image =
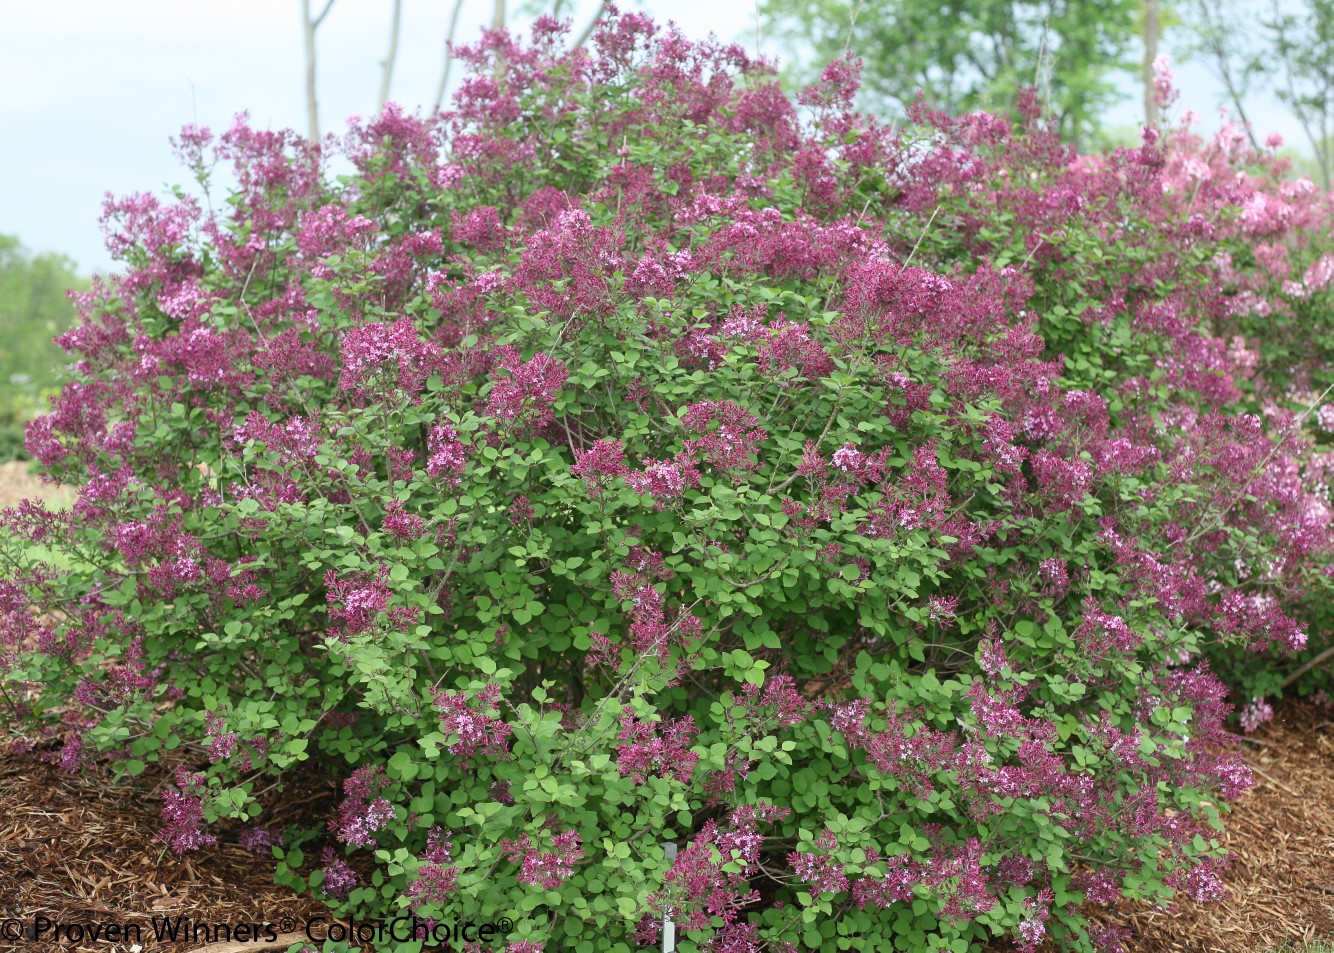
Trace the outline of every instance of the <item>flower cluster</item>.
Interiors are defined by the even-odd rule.
[[[508,373],[496,380],[488,397],[485,412],[510,427],[539,428],[552,420],[552,406],[569,372],[559,360],[540,353],[524,362],[513,348],[503,348],[496,364]]]
[[[663,878],[661,891],[649,900],[659,912],[668,912],[682,930],[698,930],[708,925],[711,917],[720,916],[729,921],[755,897],[747,878],[759,865],[764,837],[759,832],[760,825],[780,819],[785,814],[782,809],[762,805],[758,807],[745,806],[734,811],[722,824],[710,819],[688,846],[681,850]],[[716,937],[713,946],[716,950],[725,941],[725,937]]]
[[[564,830],[550,838],[550,850],[543,850],[526,835],[516,840],[503,840],[500,845],[507,857],[519,866],[518,881],[522,883],[538,886],[548,890],[558,889],[573,872],[576,864],[584,855],[579,834],[572,830]]]
[[[1239,722],[1243,731],[1249,734],[1254,732],[1264,723],[1273,719],[1274,713],[1272,706],[1261,697],[1257,696],[1243,707],[1239,715]]]
[[[439,714],[439,725],[450,738],[448,749],[452,755],[464,758],[486,755],[494,756],[506,752],[512,728],[494,712],[500,696],[499,686],[493,682],[475,693],[433,691],[433,703]]]
[[[342,859],[332,847],[325,847],[321,856],[324,865],[320,869],[323,876],[322,891],[325,895],[336,900],[345,899],[358,882],[356,871]]]
[[[409,886],[408,896],[413,909],[417,910],[426,905],[444,905],[457,888],[458,867],[453,864],[453,848],[450,840],[442,838],[442,829],[438,826],[433,826],[428,833],[426,849],[419,858],[420,862],[415,875]]]
[[[393,806],[384,798],[375,795],[389,784],[383,776],[383,769],[377,765],[368,765],[356,770],[344,783],[345,800],[340,804],[337,819],[330,819],[329,826],[340,842],[356,847],[374,847],[377,843],[374,833],[396,817]]]
[[[624,449],[619,441],[614,439],[601,439],[585,450],[577,450],[575,454],[575,462],[571,469],[571,473],[581,478],[587,484],[589,495],[595,499],[606,489],[608,478],[612,478],[625,476],[630,472],[624,461]]]
[[[684,428],[703,435],[686,441],[686,452],[721,470],[741,469],[748,470],[756,466],[754,459],[766,435],[755,417],[739,405],[731,401],[701,402],[688,407],[682,418]]]
[[[331,569],[325,574],[324,581],[327,588],[326,600],[329,605],[329,619],[337,624],[330,630],[330,634],[345,640],[349,637],[363,633],[375,626],[383,613],[390,628],[405,628],[415,623],[418,617],[418,609],[408,606],[388,607],[394,594],[387,584],[388,569],[383,565],[378,565],[373,576],[364,573],[349,577],[340,576],[337,570]]]
[[[165,825],[159,836],[168,843],[176,853],[185,853],[216,842],[216,836],[202,832],[201,826],[204,822],[203,800],[206,780],[203,774],[178,768],[174,777],[175,789],[168,788],[163,794],[163,806],[161,816]]]
[[[655,507],[659,509],[682,497],[685,492],[699,485],[701,477],[693,457],[689,453],[681,452],[668,459],[646,461],[640,470],[632,472],[625,477],[625,483],[641,496],[647,495],[653,498]]]
[[[250,827],[242,831],[238,839],[242,847],[253,852],[258,852],[268,847],[281,846],[286,842],[283,832],[259,827]]]
[[[695,728],[689,716],[664,726],[658,726],[651,722],[642,722],[631,716],[626,719],[617,737],[619,744],[617,767],[621,773],[642,784],[649,776],[665,777],[672,776],[681,784],[688,784],[700,757],[688,748],[695,735]]]

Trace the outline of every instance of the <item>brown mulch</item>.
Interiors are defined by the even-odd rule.
[[[114,783],[105,770],[90,768],[78,776],[66,775],[36,753],[10,753],[0,756],[0,934],[0,951],[94,951],[124,953],[207,948],[216,935],[196,932],[192,941],[160,942],[155,939],[153,920],[183,918],[192,924],[273,924],[277,933],[302,930],[309,917],[330,915],[322,902],[308,895],[297,895],[273,882],[274,859],[246,851],[222,830],[217,843],[180,857],[154,837],[160,828],[161,796],[156,788],[164,773]],[[17,928],[31,929],[41,916],[62,924],[139,924],[141,946],[127,930],[120,940],[55,941],[49,930],[41,940],[14,940]],[[285,950],[287,945],[249,942],[235,948]],[[333,801],[332,787],[303,799]],[[278,819],[303,809],[278,807]]]
[[[1171,911],[1119,909],[1100,919],[1129,926],[1134,935],[1127,945],[1128,953],[1267,953],[1286,942],[1295,947],[1314,940],[1334,941],[1334,712],[1314,705],[1285,702],[1275,706],[1276,717],[1248,738],[1244,746],[1257,786],[1233,804],[1221,839],[1232,854],[1232,866],[1224,877],[1227,893],[1223,900],[1209,904],[1180,899]]]
[[[301,935],[282,936],[280,943],[158,943],[150,919],[183,917],[195,924],[271,923],[286,935],[289,922],[298,930],[311,916],[330,916],[320,901],[274,885],[272,857],[250,853],[235,843],[235,832],[220,831],[219,843],[179,858],[154,837],[160,828],[162,772],[116,783],[94,768],[78,776],[66,776],[37,754],[0,753],[0,951],[100,951],[106,953],[198,950],[213,953],[284,948]],[[1334,711],[1309,705],[1283,703],[1274,718],[1246,741],[1245,752],[1258,786],[1234,804],[1226,819],[1223,840],[1233,855],[1225,900],[1210,905],[1181,899],[1170,912],[1124,906],[1104,915],[1103,920],[1130,925],[1129,953],[1265,953],[1285,942],[1334,941]],[[40,915],[64,924],[140,923],[143,945],[114,941],[12,941],[6,932],[12,920],[29,927]],[[305,821],[328,810],[337,797],[331,781],[309,777],[274,806],[271,823]],[[0,464],[0,508],[32,496],[60,506],[72,502],[72,491],[41,482],[24,463]]]

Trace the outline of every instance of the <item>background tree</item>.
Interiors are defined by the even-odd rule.
[[[1334,143],[1334,0],[1305,0],[1296,10],[1283,8],[1276,0],[1272,0],[1271,18],[1266,22],[1274,56],[1266,58],[1269,75],[1276,79],[1276,96],[1290,109],[1301,125],[1311,147],[1325,190],[1330,189]]]
[[[1190,0],[1183,8],[1189,41],[1186,54],[1201,57],[1221,82],[1231,108],[1244,127],[1254,150],[1261,150],[1244,103],[1259,82],[1270,87],[1301,125],[1312,151],[1311,157],[1294,156],[1294,168],[1330,187],[1334,146],[1334,2],[1330,0]]]
[[[316,79],[316,32],[332,8],[334,0],[328,0],[318,16],[312,16],[312,7],[311,0],[302,0],[303,31],[306,69],[306,92],[308,123],[308,135],[312,142],[318,142],[320,138],[319,131],[317,88]]]
[[[899,0],[766,0],[760,9],[777,35],[788,37],[792,53],[814,57],[805,61],[824,62],[848,49],[864,60],[864,92],[876,107],[902,108],[921,91],[930,105],[948,112],[1011,107],[1019,87],[1036,84],[1045,54],[1050,66],[1050,104],[1063,133],[1077,145],[1086,144],[1096,131],[1100,112],[1121,97],[1115,77],[1135,68],[1129,58],[1138,38],[1139,0],[949,0],[936,4]]]
[[[1146,0],[1142,13],[1144,54],[1142,71],[1144,91],[1144,103],[1146,122],[1149,126],[1157,127],[1159,118],[1158,100],[1153,87],[1154,63],[1158,54],[1158,45],[1161,34],[1161,12],[1159,0]]]
[[[1221,83],[1233,110],[1246,128],[1253,149],[1259,148],[1245,108],[1245,100],[1255,81],[1263,72],[1259,41],[1261,35],[1256,30],[1259,10],[1234,0],[1190,0],[1184,7],[1184,25],[1187,29],[1187,54],[1203,59]]]
[[[389,49],[383,64],[383,73],[378,105],[381,110],[388,101],[394,67],[396,62],[401,29],[402,9],[402,0],[394,0],[392,10]]]
[[[42,408],[42,395],[56,385],[64,355],[51,339],[71,326],[75,314],[66,296],[67,289],[88,287],[69,258],[55,253],[31,254],[15,236],[0,235],[0,462],[22,456],[22,424]]]

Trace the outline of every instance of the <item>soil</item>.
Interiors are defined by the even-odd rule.
[[[28,463],[19,460],[0,464],[0,507],[13,506],[25,498],[44,500],[50,505],[66,505],[73,500],[73,491],[69,488],[43,481],[40,477],[30,472]]]

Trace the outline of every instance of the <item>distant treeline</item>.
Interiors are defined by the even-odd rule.
[[[14,236],[0,234],[0,461],[23,458],[22,437],[24,423],[44,407],[46,394],[58,385],[65,355],[51,340],[71,325],[75,314],[66,293],[71,289],[85,289],[89,282],[78,274],[74,261],[56,252],[32,253]]]

